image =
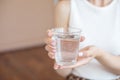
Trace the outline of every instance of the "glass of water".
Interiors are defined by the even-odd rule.
[[[57,64],[64,66],[69,66],[75,64],[77,61],[77,59],[79,51],[80,38],[81,30],[77,28],[66,28],[68,29],[64,28],[56,28],[52,29],[53,34],[53,38],[56,42],[56,47],[55,60]]]

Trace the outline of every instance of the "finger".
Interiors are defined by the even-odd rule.
[[[78,56],[79,54],[78,58],[81,57],[88,57],[88,53],[85,51],[83,52],[79,52],[79,53]]]
[[[86,51],[86,57],[94,57],[94,55],[92,51],[91,50],[87,50],[89,51]]]
[[[92,53],[89,51],[83,51],[85,52],[80,52],[79,55],[78,59],[80,57],[85,57],[83,58],[88,57],[92,57]]]
[[[60,69],[60,64],[59,66],[56,62],[54,65],[54,69]]]
[[[55,57],[54,53],[49,52],[48,55],[51,59],[55,59]]]
[[[47,33],[48,37],[52,37],[53,35],[52,31],[50,30],[48,30]]]
[[[47,38],[43,41],[47,44],[52,43],[52,39],[48,37],[49,38]]]
[[[88,47],[85,47],[81,49],[80,48],[80,52],[83,52],[89,50],[90,46],[86,46]]]
[[[48,52],[55,53],[56,53],[56,48],[49,45],[45,46],[45,48]]]
[[[83,42],[85,39],[85,37],[83,36],[80,37],[80,42]]]
[[[86,51],[79,52],[78,56],[79,54],[79,57],[92,57],[93,55],[91,51],[90,50],[86,50]]]
[[[88,46],[80,50],[79,56],[84,56],[89,57],[96,56],[93,54],[93,50],[90,49],[95,46]]]
[[[51,38],[47,38],[45,41],[45,43],[49,45],[54,46],[56,45],[56,41]]]

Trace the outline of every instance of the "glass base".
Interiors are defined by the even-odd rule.
[[[71,62],[65,61],[61,61],[57,62],[58,65],[65,66],[70,66],[75,64],[76,63],[75,59],[74,61],[69,61]]]

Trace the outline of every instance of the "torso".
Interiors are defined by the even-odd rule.
[[[120,55],[120,21],[120,0],[114,0],[111,4],[104,7],[97,7],[88,2],[89,1],[83,0],[71,0],[71,6],[70,17],[70,21],[69,25],[72,27],[76,27],[82,29],[83,33],[86,38],[86,39],[82,44],[81,42],[81,47],[84,47],[90,45],[94,45],[114,55]],[[89,63],[89,64],[79,67],[75,69],[74,69],[73,73],[78,76],[80,76],[91,79],[96,79],[97,77],[97,80],[100,79],[100,80],[113,79],[117,77],[117,75],[111,73],[104,68],[100,63],[95,60],[94,60]]]

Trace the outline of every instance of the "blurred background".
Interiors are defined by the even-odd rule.
[[[48,58],[47,53],[44,48],[44,40],[46,35],[46,31],[51,28],[53,27],[53,15],[55,4],[58,1],[56,0],[0,0],[0,80],[64,80],[62,77],[57,74],[53,68],[53,63],[54,61]]]

